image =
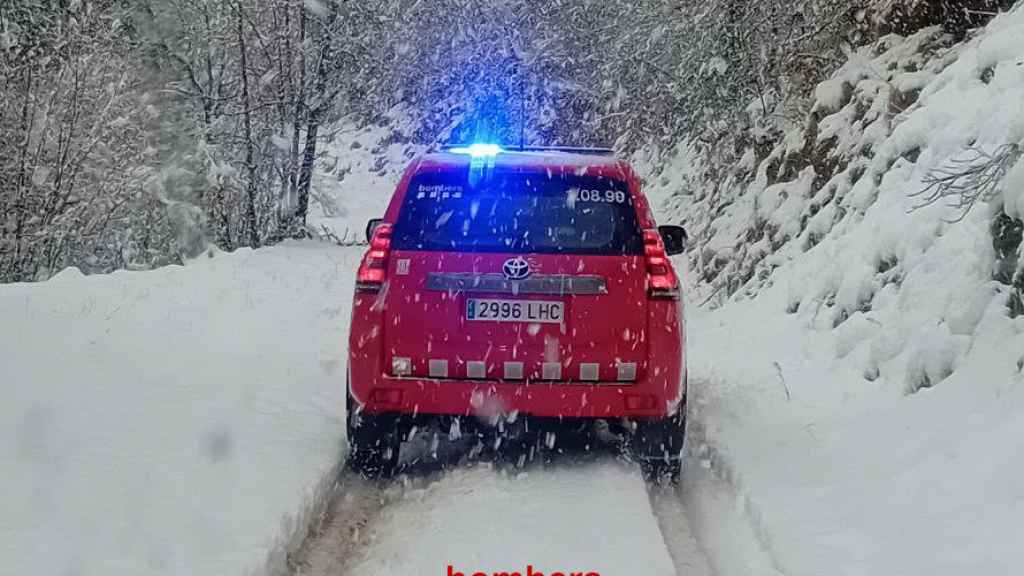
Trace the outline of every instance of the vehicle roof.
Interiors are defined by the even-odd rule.
[[[524,172],[535,172],[561,174],[571,173],[581,176],[593,176],[618,179],[627,182],[633,195],[640,225],[644,228],[652,228],[656,225],[648,203],[641,191],[640,179],[628,163],[605,151],[585,152],[580,149],[563,149],[521,150],[509,149],[492,156],[474,158],[468,154],[444,150],[425,153],[409,164],[385,215],[385,220],[395,222],[411,179],[422,173],[468,170],[473,162],[494,169]]]
[[[495,168],[515,170],[562,171],[570,170],[574,171],[585,170],[590,173],[628,178],[632,173],[627,164],[610,153],[599,151],[591,153],[576,149],[515,150],[510,149],[492,156],[474,158],[468,154],[445,150],[423,154],[415,167],[417,171],[427,171],[468,168],[473,162]]]

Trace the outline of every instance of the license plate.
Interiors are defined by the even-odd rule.
[[[513,322],[538,323],[562,323],[564,319],[564,303],[555,301],[514,300],[496,299],[479,299],[471,298],[467,300],[466,313],[466,319],[472,321]]]

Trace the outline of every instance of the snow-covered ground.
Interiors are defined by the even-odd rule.
[[[305,527],[305,508],[333,475],[332,467],[340,460],[344,434],[344,346],[358,249],[310,243],[202,257],[185,267],[84,277],[70,268],[46,283],[0,286],[0,381],[4,397],[0,414],[0,574],[146,575],[151,574],[241,574],[264,569],[269,561],[281,567],[283,545]]]

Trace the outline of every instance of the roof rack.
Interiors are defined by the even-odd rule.
[[[612,148],[596,147],[550,146],[532,146],[514,146],[502,147],[503,151],[514,152],[556,152],[576,154],[606,156],[616,154]],[[456,148],[463,148],[467,145],[441,145],[440,150],[447,151]]]

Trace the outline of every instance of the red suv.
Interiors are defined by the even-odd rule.
[[[540,425],[604,422],[623,433],[631,455],[640,461],[648,475],[678,477],[684,436],[686,399],[685,332],[679,280],[667,256],[682,252],[687,233],[679,226],[657,226],[634,171],[607,150],[556,148],[503,149],[490,145],[476,145],[426,154],[411,162],[383,218],[367,224],[370,246],[358,271],[349,341],[348,426],[351,465],[368,476],[388,475],[395,469],[402,440],[425,425],[498,427],[501,423],[527,420]]]

